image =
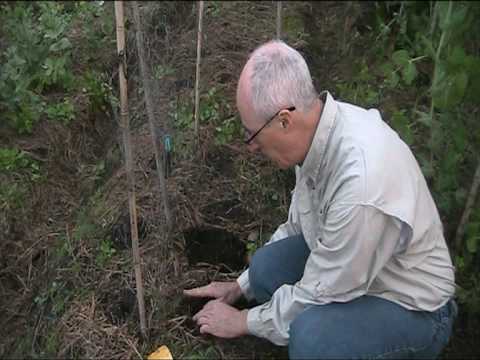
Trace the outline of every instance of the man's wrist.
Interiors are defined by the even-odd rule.
[[[233,289],[234,295],[237,301],[243,294],[243,292],[240,286],[237,281],[233,281]]]
[[[241,333],[240,336],[244,335],[248,335],[250,334],[248,328],[247,320],[248,314],[248,309],[245,309],[240,311],[240,319],[242,325],[241,329]]]

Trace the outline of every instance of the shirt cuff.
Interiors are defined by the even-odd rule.
[[[260,316],[261,309],[262,305],[255,307],[248,310],[247,317],[247,327],[249,334],[259,337],[264,337],[264,333],[263,335],[261,331],[262,326],[262,322]]]
[[[237,279],[237,282],[240,287],[243,294],[245,298],[249,301],[253,300],[254,299],[254,295],[249,282],[249,272],[247,268]]]
[[[267,320],[263,318],[271,318],[271,310],[272,302],[271,300],[268,302],[248,310],[247,317],[247,329],[248,333],[254,336],[267,339],[276,345],[280,346],[284,346],[288,345],[288,335],[286,338],[277,332],[272,324],[273,319]]]

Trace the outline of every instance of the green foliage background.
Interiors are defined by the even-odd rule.
[[[355,66],[354,79],[336,84],[339,97],[367,107],[377,107],[383,111],[386,119],[412,149],[420,164],[440,212],[445,228],[445,232],[456,266],[459,299],[471,315],[478,315],[480,311],[480,290],[479,285],[480,253],[480,208],[478,204],[478,197],[459,247],[454,244],[455,234],[464,210],[476,167],[480,164],[480,125],[479,120],[480,68],[480,4],[476,2],[449,1],[429,2],[394,1],[390,2],[375,2],[369,14],[369,32],[365,43],[373,44]]]

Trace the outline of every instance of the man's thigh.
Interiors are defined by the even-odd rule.
[[[392,302],[374,296],[364,296],[347,303],[334,303],[325,305],[309,307],[292,322],[290,329],[289,353],[291,358],[313,358],[317,359],[350,358],[431,358],[436,356],[448,340],[451,329],[451,322],[443,322],[445,329],[441,329],[442,321],[437,321],[433,313],[410,311]]]
[[[249,281],[256,299],[260,303],[268,301],[276,290],[281,286],[285,284],[294,284],[302,278],[306,262],[310,253],[309,249],[305,242],[303,235],[297,235],[276,241],[257,250],[253,256],[249,268]]]

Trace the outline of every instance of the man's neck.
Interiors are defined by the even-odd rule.
[[[313,141],[321,116],[324,105],[323,101],[319,97],[315,103],[312,109],[309,113],[307,117],[307,124],[309,125],[308,132],[309,135],[307,143],[308,145],[305,152],[305,157],[306,157]]]

